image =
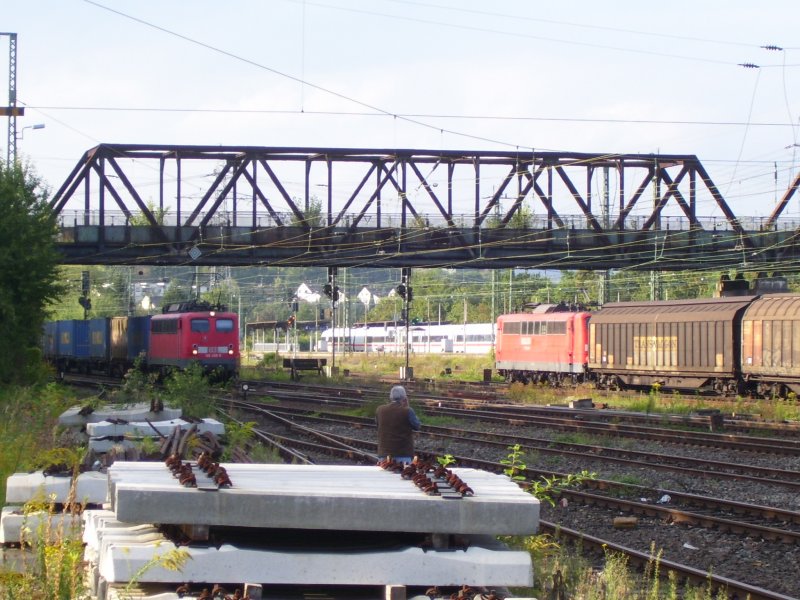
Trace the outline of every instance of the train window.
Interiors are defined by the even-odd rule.
[[[566,322],[549,322],[549,335],[566,335]]]
[[[504,332],[507,334],[521,334],[521,327],[522,323],[518,322],[511,322],[505,324]]]
[[[178,330],[178,319],[171,318],[165,319],[151,320],[151,333],[156,334],[175,334]]]
[[[234,330],[234,324],[233,319],[226,318],[216,319],[216,330],[219,332],[230,332]]]
[[[210,331],[210,324],[208,319],[198,319],[191,319],[191,332],[197,332],[202,333]]]

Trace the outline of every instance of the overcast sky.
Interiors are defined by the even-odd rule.
[[[58,188],[84,151],[102,142],[129,143],[501,150],[516,148],[589,152],[696,154],[738,215],[768,215],[795,175],[800,161],[798,122],[800,118],[800,4],[795,0],[757,2],[737,0],[570,2],[435,0],[191,0],[24,0],[5,3],[0,29],[18,34],[17,80],[18,102],[26,106],[26,116],[18,119],[19,149],[53,188]],[[7,79],[8,37],[0,38],[0,75]],[[783,215],[800,218],[799,199]],[[709,205],[698,208],[700,215],[716,211]],[[42,122],[44,130],[22,129]]]

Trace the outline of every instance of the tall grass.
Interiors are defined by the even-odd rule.
[[[19,572],[0,571],[0,597],[4,600],[34,598],[44,600],[75,600],[88,597],[85,582],[85,574],[83,568],[83,548],[80,513],[82,508],[75,499],[81,454],[75,450],[63,448],[46,451],[40,460],[53,464],[64,464],[72,473],[71,484],[67,498],[63,502],[63,513],[57,513],[55,494],[45,499],[43,495],[35,496],[24,505],[25,518],[20,532],[21,560]]]
[[[710,581],[700,585],[689,584],[680,580],[674,571],[664,573],[661,564],[661,553],[652,545],[650,551],[650,560],[642,571],[630,565],[626,556],[606,549],[599,565],[583,551],[580,545],[576,547],[560,545],[556,538],[546,535],[500,538],[512,548],[526,550],[531,554],[534,571],[534,586],[530,588],[512,588],[512,593],[521,596],[577,600],[683,600],[726,600],[730,597],[725,589],[715,590]]]
[[[6,478],[15,472],[29,470],[39,461],[42,453],[58,445],[60,430],[57,423],[58,417],[65,409],[75,404],[76,400],[72,392],[56,384],[48,384],[30,387],[0,387],[0,482],[0,506],[5,504]]]

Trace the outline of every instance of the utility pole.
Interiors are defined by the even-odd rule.
[[[495,305],[495,288],[496,270],[492,269],[491,294],[491,318],[493,325],[496,320]],[[495,344],[495,337],[493,334],[492,339],[492,349],[494,352]]]
[[[0,107],[0,114],[9,118],[8,124],[7,147],[7,168],[16,162],[17,156],[16,144],[17,140],[17,133],[16,116],[24,116],[24,107],[18,107],[17,103],[16,80],[17,34],[8,32],[0,32],[0,36],[9,36],[9,73],[8,106],[4,107]]]
[[[403,374],[403,379],[412,379],[413,377],[409,367],[410,326],[410,304],[413,298],[413,292],[410,283],[411,269],[404,266],[401,270],[401,283],[397,286],[396,290],[403,300],[403,318],[405,321],[405,368]]]
[[[660,272],[654,268],[650,274],[650,291],[651,301],[661,300],[661,289]],[[655,211],[657,209],[660,199],[660,177],[658,161],[657,158],[654,162],[653,195],[653,205]],[[657,263],[658,257],[658,232],[660,229],[660,211],[656,216],[653,226],[654,246],[654,267]]]
[[[331,300],[331,328],[332,334],[331,338],[332,348],[332,356],[331,373],[335,373],[335,354],[337,338],[336,335],[336,313],[338,301],[338,288],[336,284],[337,267],[328,267],[328,282],[324,285],[323,292]]]
[[[603,166],[603,194],[602,213],[603,227],[606,232],[610,227],[610,204],[609,181],[609,166]],[[610,269],[605,269],[602,274],[601,291],[599,301],[601,306],[609,301],[610,289]]]

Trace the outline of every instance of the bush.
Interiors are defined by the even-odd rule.
[[[175,370],[171,372],[164,382],[164,398],[165,404],[181,408],[184,415],[193,416],[199,418],[203,418],[215,415],[215,400],[212,396],[212,387],[201,365],[192,362],[185,370]]]

